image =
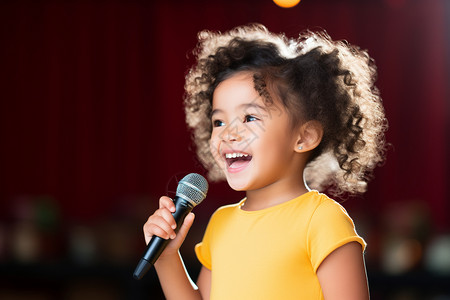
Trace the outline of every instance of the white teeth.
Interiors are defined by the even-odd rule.
[[[250,156],[248,154],[240,153],[226,153],[225,156],[225,158],[235,158],[242,157],[246,157]]]

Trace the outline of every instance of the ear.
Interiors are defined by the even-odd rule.
[[[323,128],[319,121],[311,120],[301,125],[298,130],[298,134],[296,142],[294,151],[299,153],[311,151],[319,145],[322,139],[323,135]]]

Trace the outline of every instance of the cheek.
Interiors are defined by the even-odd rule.
[[[289,138],[288,134],[286,130],[281,130],[277,131],[269,131],[259,137],[255,142],[254,146],[258,148],[259,153],[263,153],[263,159],[271,162],[275,161],[284,162],[285,159],[289,159],[292,153],[293,145],[293,139]]]
[[[209,142],[210,151],[215,161],[218,163],[222,160],[218,159],[220,158],[219,147],[219,141],[215,135],[213,134]]]

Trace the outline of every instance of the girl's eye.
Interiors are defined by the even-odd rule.
[[[225,125],[225,123],[220,120],[215,120],[211,123],[213,123],[213,127],[220,127]]]
[[[252,115],[246,115],[244,119],[245,124],[247,122],[251,122],[259,120],[258,118]]]

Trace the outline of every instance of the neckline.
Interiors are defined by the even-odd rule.
[[[319,193],[315,190],[311,190],[307,192],[292,199],[279,204],[262,209],[258,210],[250,211],[243,210],[242,207],[244,205],[247,198],[246,197],[241,200],[236,207],[239,213],[246,215],[254,215],[266,213],[280,208],[289,205],[294,202],[298,201],[300,199],[312,194],[316,194]]]

